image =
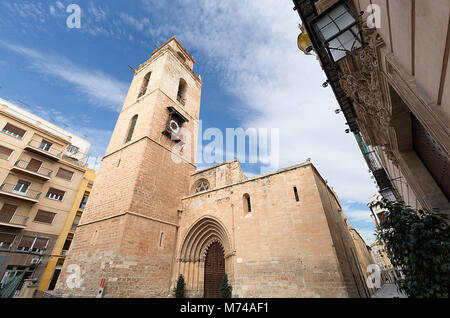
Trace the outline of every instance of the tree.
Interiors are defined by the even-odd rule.
[[[232,294],[232,286],[228,284],[228,279],[227,274],[225,274],[222,280],[220,289],[222,298],[231,298]]]
[[[449,255],[450,241],[450,233],[447,215],[423,210],[415,210],[401,202],[391,202],[387,200],[383,200],[380,205],[386,210],[377,233],[377,241],[385,244],[386,252],[394,267],[401,272],[402,278],[395,283],[400,291],[412,298],[445,298],[449,297],[450,277],[450,259]]]
[[[184,276],[180,274],[177,281],[176,288],[174,289],[174,293],[176,298],[184,298],[185,291],[185,287],[186,285],[184,280]]]

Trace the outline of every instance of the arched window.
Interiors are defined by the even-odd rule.
[[[205,179],[200,179],[200,180],[196,182],[195,189],[195,193],[198,193],[209,190],[210,186],[208,181]]]
[[[151,76],[151,72],[150,72],[146,74],[143,80],[143,81],[138,97],[139,98],[145,95],[146,94],[149,82]]]
[[[130,124],[128,130],[128,131],[125,142],[126,143],[130,141],[131,141],[134,131],[137,122],[138,116],[139,115],[136,115],[131,119]]]
[[[187,84],[185,80],[181,78],[179,82],[179,84],[177,96],[177,100],[183,105],[185,105],[186,101],[186,98]]]
[[[244,194],[243,199],[244,213],[247,213],[252,212],[251,204],[251,200],[249,194]]]
[[[177,51],[177,55],[184,61],[182,62],[186,62],[186,58],[185,57],[182,53],[178,52]]]

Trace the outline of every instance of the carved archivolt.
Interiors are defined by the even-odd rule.
[[[230,250],[230,242],[229,237],[224,227],[219,221],[211,217],[204,217],[195,223],[195,224],[189,231],[184,239],[181,247],[179,260],[182,262],[200,262],[205,260],[205,256],[208,249],[214,242],[218,242],[223,247],[225,256],[229,258]]]
[[[382,146],[387,156],[395,163],[397,162],[393,145],[396,143],[393,140],[390,127],[391,115],[387,95],[383,93],[385,87],[383,77],[378,60],[377,47],[385,44],[375,29],[363,28],[363,34],[366,45],[346,57],[340,64],[340,70],[339,75],[341,87],[352,100],[358,117],[358,124],[362,131],[367,132],[364,136],[366,143],[373,146]]]

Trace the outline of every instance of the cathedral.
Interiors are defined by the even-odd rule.
[[[161,298],[172,297],[178,276],[183,275],[186,283],[186,297],[220,297],[220,283],[226,273],[232,288],[232,297],[366,297],[367,293],[363,272],[356,257],[347,221],[336,194],[309,160],[294,166],[253,177],[246,177],[237,159],[197,171],[195,151],[187,151],[187,146],[197,146],[202,80],[193,70],[194,59],[174,36],[151,54],[151,58],[135,70],[135,74],[106,152],[84,213],[65,261],[54,294],[65,297],[97,297],[102,283],[102,297],[114,298],[118,297]],[[190,142],[180,138],[180,131],[187,132]]]

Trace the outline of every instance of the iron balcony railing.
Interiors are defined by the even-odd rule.
[[[63,153],[61,150],[55,149],[52,147],[51,147],[48,149],[46,149],[46,145],[49,145],[41,141],[35,140],[30,140],[29,144],[27,145],[35,149],[39,150],[43,152],[49,153],[49,154],[58,158],[61,158],[63,154]]]
[[[17,185],[6,183],[5,183],[0,186],[0,191],[7,193],[16,195],[20,196],[34,200],[38,200],[41,194],[41,192],[36,191],[28,189],[26,192],[19,191],[15,190],[16,186]]]
[[[33,170],[28,167],[29,164],[30,163],[22,160],[20,160],[16,162],[15,166],[22,169],[32,172],[36,173],[45,177],[46,177],[50,178],[52,174],[53,171],[49,169],[42,167],[41,167],[36,171]]]
[[[62,156],[62,159],[70,162],[77,165],[82,166],[86,163],[88,155],[78,151],[74,153],[69,151],[65,151]]]
[[[364,154],[364,155],[369,166],[371,170],[372,171],[376,171],[384,168],[379,157],[378,153],[376,151],[372,151]]]
[[[14,225],[25,226],[29,218],[28,216],[18,215],[13,215],[13,216],[0,213],[0,222]]]
[[[82,166],[86,163],[87,159],[87,154],[77,151],[73,152],[66,150],[65,151],[51,147],[50,149],[46,149],[47,144],[37,140],[31,140],[28,144],[29,147],[33,148],[38,150],[49,154],[53,156],[70,162],[77,165]]]

